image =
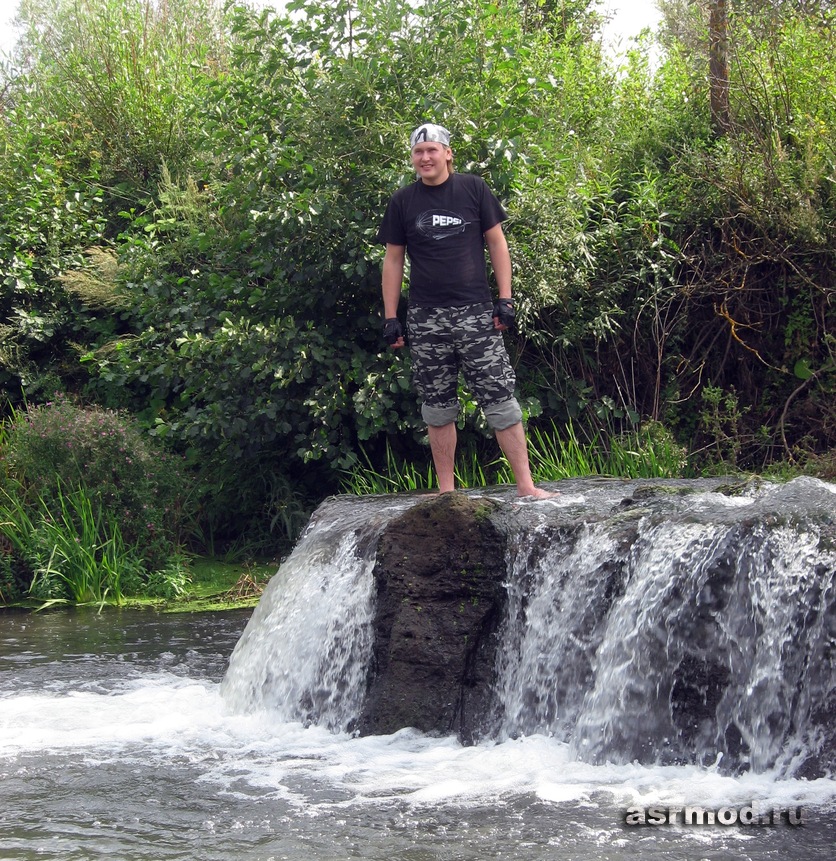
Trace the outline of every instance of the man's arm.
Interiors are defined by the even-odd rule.
[[[500,299],[511,299],[511,286],[512,268],[509,250],[501,224],[496,224],[484,233],[492,266],[498,287]]]
[[[382,269],[382,290],[384,306],[384,319],[396,318],[400,299],[405,267],[405,246],[387,243]],[[392,346],[396,348],[405,346],[402,336]]]

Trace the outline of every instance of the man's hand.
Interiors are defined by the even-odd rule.
[[[388,318],[384,321],[383,330],[383,337],[387,344],[394,348],[399,348],[404,346],[403,330],[400,321],[396,318]]]
[[[494,305],[493,311],[494,327],[501,331],[508,329],[513,325],[515,317],[515,313],[512,300],[508,299],[499,299]]]

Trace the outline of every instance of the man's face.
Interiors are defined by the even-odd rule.
[[[452,150],[438,142],[419,142],[412,148],[412,161],[417,174],[424,183],[430,185],[437,185],[443,182],[448,177],[448,162],[452,160]]]

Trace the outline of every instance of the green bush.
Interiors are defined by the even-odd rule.
[[[0,575],[0,605],[11,604],[25,597],[32,578],[29,567],[7,538],[4,527],[0,526]]]
[[[37,512],[42,505],[57,519],[74,491],[83,490],[91,506],[90,517],[118,524],[121,539],[148,571],[163,567],[182,544],[189,513],[188,483],[180,460],[162,450],[123,414],[98,408],[80,408],[62,398],[51,403],[18,412],[6,434],[4,455],[8,474],[18,485],[24,504],[30,512]]]

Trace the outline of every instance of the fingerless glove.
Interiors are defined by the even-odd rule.
[[[384,321],[383,328],[383,337],[387,344],[393,345],[403,336],[403,332],[400,321],[396,318],[388,318]]]
[[[515,318],[515,313],[512,300],[508,299],[499,299],[494,305],[492,317],[498,318],[499,324],[509,328],[513,325]]]

